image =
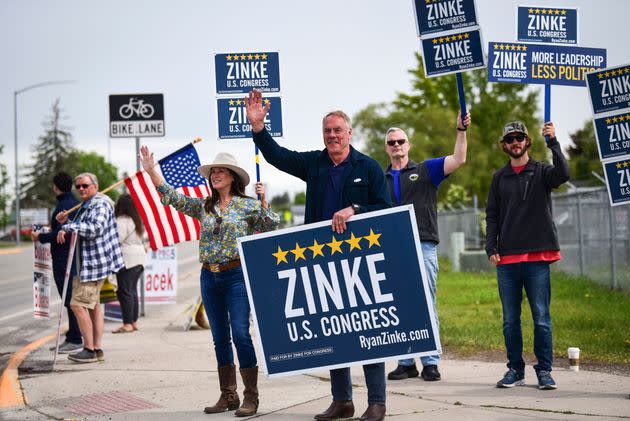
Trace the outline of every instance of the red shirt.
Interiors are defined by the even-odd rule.
[[[511,264],[525,262],[533,262],[542,261],[553,262],[561,260],[560,250],[545,250],[547,251],[533,252],[501,256],[497,266],[507,264]],[[521,166],[512,166],[512,169],[518,174],[524,169],[526,165]]]

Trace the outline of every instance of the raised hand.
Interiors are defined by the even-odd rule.
[[[254,89],[244,99],[247,117],[252,127],[253,133],[258,133],[264,129],[264,120],[270,108],[270,104],[269,102],[263,107],[262,93],[258,90]]]
[[[142,166],[145,171],[149,171],[151,169],[155,166],[155,161],[153,153],[152,153],[146,145],[142,145],[140,149],[140,159]]]

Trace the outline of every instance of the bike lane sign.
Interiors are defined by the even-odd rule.
[[[135,137],[158,137],[165,136],[164,117],[164,109],[163,94],[118,94],[120,95],[109,95],[110,133],[110,137],[114,138]]]
[[[239,97],[230,97],[226,98],[217,98],[217,110],[219,134],[219,139],[236,139],[240,138],[247,139],[252,137],[251,125],[247,119],[245,105],[243,98]],[[263,99],[265,106],[268,102],[270,106],[269,112],[265,117],[264,123],[267,130],[272,137],[283,137],[281,97],[267,97]]]

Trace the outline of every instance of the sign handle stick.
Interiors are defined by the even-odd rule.
[[[65,303],[66,298],[67,290],[73,259],[75,248],[76,241],[77,237],[77,232],[73,231],[70,240],[70,244],[68,258],[64,277],[64,281],[61,300],[58,319],[56,339],[55,349],[52,370],[54,373],[57,358],[58,354],[59,342],[60,331],[61,325],[63,318],[63,310]]]
[[[550,122],[551,118],[551,85],[549,84],[545,84],[545,94],[544,123]],[[549,141],[549,136],[545,136],[545,139],[548,144]]]
[[[257,182],[260,182],[260,167],[259,150],[257,146],[255,144],[255,152],[256,172],[256,178]],[[257,195],[258,199],[259,201],[260,199],[260,195]]]
[[[462,74],[460,73],[456,73],[457,82],[459,97],[460,108],[462,123],[465,118],[467,114],[466,107],[465,96],[463,82]]]

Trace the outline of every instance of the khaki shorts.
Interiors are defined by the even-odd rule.
[[[96,305],[100,304],[100,293],[104,280],[81,282],[78,276],[73,277],[72,285],[73,291],[70,305],[80,306],[89,309],[94,309]]]

